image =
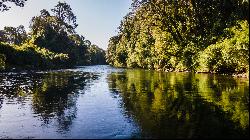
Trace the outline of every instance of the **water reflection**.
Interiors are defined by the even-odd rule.
[[[229,76],[201,74],[181,73],[164,73],[151,71],[137,70],[128,70],[124,72],[113,73],[108,76],[110,90],[114,97],[118,95],[122,98],[123,106],[126,110],[126,114],[137,122],[141,130],[141,138],[195,138],[199,137],[208,138],[214,137],[218,138],[249,138],[249,132],[249,81],[244,79],[235,79]]]
[[[94,80],[98,79],[98,76],[90,73],[79,72],[63,71],[53,71],[49,72],[16,73],[6,73],[0,74],[0,110],[3,104],[19,104],[24,106],[27,104],[31,104],[33,115],[44,123],[40,124],[48,128],[53,122],[58,128],[58,132],[64,133],[69,130],[72,120],[76,118],[77,110],[76,102],[78,98],[79,94],[84,93],[86,86]]]
[[[0,138],[194,138],[201,137],[208,138],[212,137],[231,138],[249,138],[249,80],[243,79],[235,79],[229,76],[201,74],[181,73],[164,73],[152,71],[115,69],[107,66],[94,66],[90,67],[81,67],[70,70],[40,72],[20,73],[0,73]]]

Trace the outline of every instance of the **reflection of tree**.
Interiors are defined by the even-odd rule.
[[[21,74],[13,75],[0,75],[0,102],[6,101],[1,99],[2,96],[10,100],[14,100],[18,103],[24,104],[27,96],[32,96],[32,108],[35,114],[43,121],[43,125],[50,124],[55,119],[60,133],[61,132],[68,131],[73,119],[76,117],[77,109],[76,102],[79,95],[80,91],[85,89],[87,82],[91,82],[88,80],[93,80],[99,77],[90,73],[74,72],[66,71],[62,72],[58,71],[57,72],[39,73],[34,73],[19,75]]]
[[[56,118],[58,122],[59,130],[62,131],[68,131],[69,127],[72,123],[72,121],[76,116],[77,111],[76,102],[79,94],[78,91],[84,89],[86,85],[86,80],[90,79],[92,75],[86,74],[72,74],[70,71],[69,73],[65,72],[58,72],[54,73],[51,73],[43,77],[42,84],[40,85],[35,86],[34,91],[33,100],[33,109],[35,113],[40,115],[45,124],[50,123],[51,118]]]
[[[7,100],[8,102],[10,101],[14,101],[19,104],[23,104],[24,103],[27,96],[30,95],[35,83],[39,82],[40,77],[39,75],[35,75],[32,73],[1,73],[0,76],[0,97],[5,100],[2,101]]]
[[[112,74],[108,77],[110,82],[109,84],[111,91],[119,92],[124,103],[124,107],[128,115],[134,118],[141,128],[142,132],[142,137],[165,138],[180,138],[203,137],[249,137],[249,129],[248,114],[249,110],[247,106],[248,102],[248,84],[242,86],[235,80],[231,78],[216,76],[190,74],[182,73],[164,73],[136,70],[128,70],[124,73]],[[222,80],[226,80],[226,82],[220,81]],[[238,103],[238,107],[234,106]],[[239,115],[241,117],[235,117]]]
[[[209,77],[206,75],[197,75],[197,79],[199,79],[199,92],[203,98],[205,98],[208,102],[212,102],[214,104],[218,106],[225,112],[229,113],[231,117],[230,119],[236,123],[239,123],[241,128],[245,129],[249,129],[249,85],[249,81],[240,79],[237,80],[230,77],[219,76]],[[212,89],[210,88],[206,85],[211,85],[209,86],[214,88]],[[217,90],[212,90],[215,89]]]

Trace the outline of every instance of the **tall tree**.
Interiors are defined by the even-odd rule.
[[[58,2],[58,4],[52,9],[51,10],[54,15],[55,16],[59,18],[61,20],[66,23],[74,29],[78,26],[76,23],[76,17],[73,12],[70,6],[71,5],[66,4],[68,3],[62,2]]]
[[[4,27],[4,30],[2,31],[2,35],[0,35],[0,36],[4,37],[0,40],[3,42],[6,42],[12,44],[20,45],[22,43],[27,39],[27,35],[25,29],[23,25],[21,25],[15,28],[16,27]]]
[[[188,70],[192,70],[198,67],[198,63],[197,60],[201,52],[205,50],[209,45],[214,44],[222,38],[229,37],[229,33],[225,33],[225,31],[239,23],[239,20],[248,20],[249,3],[248,0],[213,0],[209,1],[201,0],[133,0],[131,10],[123,19],[119,27],[119,32],[117,36],[110,38],[108,49],[106,53],[107,61],[112,65],[119,67],[136,67],[152,69],[157,69],[172,70],[177,69]]]

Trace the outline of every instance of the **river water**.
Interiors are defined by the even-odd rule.
[[[50,71],[0,73],[0,138],[76,138],[102,138],[106,139],[141,138],[249,138],[249,80],[242,78],[236,78],[226,75],[201,74],[187,73],[172,73],[160,72],[136,69],[119,69],[104,65],[98,66],[86,66],[69,69]]]

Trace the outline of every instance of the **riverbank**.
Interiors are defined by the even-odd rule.
[[[77,66],[60,67],[54,68],[49,68],[43,69],[32,67],[28,67],[24,66],[26,67],[12,66],[7,66],[9,67],[4,68],[6,69],[0,70],[0,74],[2,72],[32,72],[42,70],[42,71],[47,70],[51,70],[66,69],[73,68]],[[245,78],[249,79],[249,72],[243,73],[233,73],[229,72],[221,73],[212,72],[196,71],[198,72],[193,72],[196,73],[210,74],[227,75],[232,76],[238,78]],[[193,71],[183,70],[175,70],[169,69],[165,70],[161,69],[142,69],[145,70],[152,70],[162,72],[182,72],[184,73],[191,72]],[[121,67],[117,67],[111,66],[115,68],[133,69],[138,69],[138,68],[131,68]],[[90,65],[84,65],[87,66],[92,66]],[[140,69],[142,68],[139,68],[139,70]]]
[[[194,72],[197,73],[212,74],[223,75],[227,75],[232,76],[238,78],[245,78],[249,79],[249,73],[223,73],[209,72]],[[189,71],[182,71],[185,72],[191,72]],[[180,72],[179,70],[178,72]]]
[[[241,78],[245,78],[249,79],[249,72],[241,73],[237,72],[239,73],[235,72],[227,72],[221,73],[215,72],[201,71],[197,71],[181,70],[165,69],[166,70],[162,69],[149,69],[137,68],[133,68],[119,67],[113,66],[111,67],[117,68],[132,69],[138,69],[147,70],[151,70],[161,72],[174,72],[187,73],[194,72],[192,73],[197,73],[210,74],[225,75],[234,76],[232,77]]]

